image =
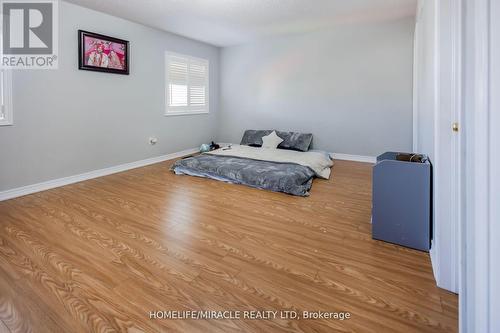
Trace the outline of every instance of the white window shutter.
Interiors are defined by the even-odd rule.
[[[188,85],[188,59],[183,57],[174,56],[170,56],[168,63],[168,76],[169,80],[168,84],[169,101],[169,106],[173,107],[178,106],[188,106],[188,97],[187,93]]]
[[[194,60],[190,62],[189,81],[190,84],[189,89],[189,104],[195,106],[205,106],[206,101],[207,69],[206,64],[200,61],[194,61]]]
[[[167,114],[208,113],[208,87],[209,65],[208,60],[195,58],[188,56],[167,53],[166,57],[167,97]]]

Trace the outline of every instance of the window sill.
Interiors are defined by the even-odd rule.
[[[194,115],[205,114],[209,114],[209,111],[188,111],[186,112],[182,111],[180,112],[167,112],[163,115],[168,116],[181,116]]]

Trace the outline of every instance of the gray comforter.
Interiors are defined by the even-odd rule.
[[[171,169],[177,174],[184,174],[215,179],[237,184],[242,184],[258,188],[300,196],[308,196],[315,173],[311,168],[297,164],[289,163],[281,163],[228,156],[220,156],[205,154],[197,156],[182,159],[175,162]]]

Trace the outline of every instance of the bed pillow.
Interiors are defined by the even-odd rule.
[[[287,149],[301,151],[305,152],[308,151],[312,142],[313,136],[312,134],[308,133],[289,132],[277,131],[276,134],[284,140],[278,146],[278,148],[283,149]]]
[[[256,147],[261,147],[263,143],[262,138],[262,137],[270,134],[274,130],[246,130],[242,138],[240,145],[246,145]]]
[[[313,139],[313,135],[309,133],[288,132],[282,131],[276,131],[276,133],[279,137],[283,139],[283,142],[278,145],[278,149],[287,149],[301,151],[308,151]],[[241,141],[240,145],[246,145],[256,147],[261,147],[263,142],[262,141],[262,137],[270,134],[274,130],[246,130]]]
[[[271,134],[262,137],[263,145],[262,143],[262,148],[276,149],[281,142],[283,142],[283,139],[278,136],[274,130]]]

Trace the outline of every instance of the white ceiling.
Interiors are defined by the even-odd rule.
[[[417,0],[66,0],[73,3],[160,29],[219,46],[227,46],[245,43],[259,39],[277,35],[306,32],[348,22],[380,21],[415,16]]]

